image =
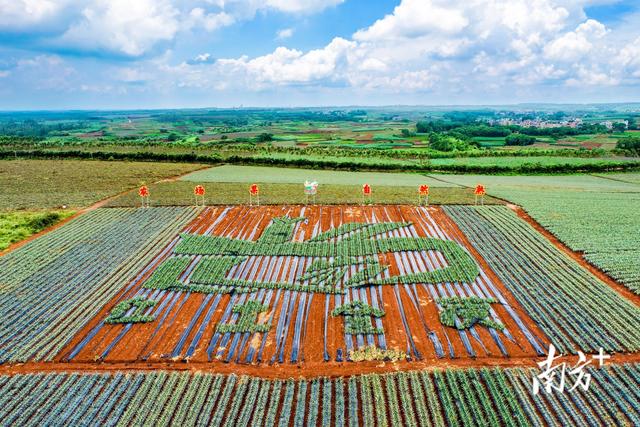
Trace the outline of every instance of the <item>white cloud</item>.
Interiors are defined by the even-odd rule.
[[[594,40],[599,39],[605,36],[607,32],[606,26],[595,20],[590,19],[576,27],[576,31],[568,32],[557,38],[545,46],[544,53],[547,58],[563,61],[575,61],[581,58],[592,50]]]
[[[610,86],[617,85],[620,81],[618,78],[606,72],[594,68],[590,68],[580,65],[577,68],[576,76],[567,80],[566,83],[569,86],[581,86],[585,85],[590,86]]]
[[[339,74],[339,68],[343,62],[347,60],[346,55],[349,50],[354,47],[354,43],[341,38],[334,38],[326,47],[304,53],[298,50],[278,47],[273,53],[251,59],[244,57],[237,59],[222,59],[217,61],[216,65],[223,68],[230,75],[237,77],[239,72],[248,76],[248,83],[253,82],[257,84],[266,83],[280,84],[305,83],[325,79],[336,79]]]
[[[596,20],[586,19],[579,0],[402,0],[393,12],[354,33],[351,40],[337,37],[324,47],[306,52],[281,46],[269,54],[253,57],[226,58],[204,65],[194,61],[167,68],[178,85],[226,88],[233,87],[261,91],[273,86],[340,86],[395,93],[429,91],[439,89],[453,93],[482,89],[501,90],[506,87],[524,87],[542,84],[607,86],[621,81],[623,70],[640,73],[637,48],[631,43],[622,52],[608,35],[612,31]],[[252,3],[254,9],[278,6],[268,1],[256,1]],[[617,66],[607,67],[608,56],[618,54]],[[277,34],[282,38],[290,35],[286,29]]]
[[[124,67],[114,70],[113,76],[117,80],[127,83],[140,83],[145,81],[151,76],[146,72],[138,68]]]
[[[56,17],[67,5],[71,1],[57,0],[0,0],[0,28],[7,30],[13,30],[35,25],[40,25]]]
[[[159,42],[172,40],[179,28],[178,16],[179,12],[167,0],[97,0],[82,10],[83,19],[71,26],[59,40],[62,45],[73,45],[91,51],[107,50],[130,56],[140,56]]]
[[[630,43],[621,48],[618,54],[613,59],[614,64],[620,67],[623,71],[628,73],[631,76],[635,78],[640,78],[640,36]]]
[[[7,29],[8,16],[14,16],[15,25],[45,25],[65,11],[68,20],[64,36],[58,39],[58,46],[82,49],[99,53],[113,52],[133,58],[120,71],[110,73],[110,86],[126,91],[143,90],[143,84],[162,94],[193,88],[206,95],[206,90],[263,93],[270,91],[317,93],[328,91],[377,94],[384,93],[409,95],[428,92],[448,95],[505,93],[508,99],[518,93],[538,94],[541,87],[577,92],[574,87],[582,86],[610,91],[613,85],[638,84],[640,77],[640,29],[632,22],[603,24],[586,16],[583,7],[595,0],[401,0],[393,11],[347,37],[337,37],[325,46],[307,51],[289,48],[285,43],[293,34],[293,28],[283,28],[275,34],[281,45],[270,53],[253,57],[228,55],[220,60],[214,46],[200,46],[205,52],[185,61],[183,56],[162,47],[180,48],[180,36],[192,32],[213,31],[252,18],[258,13],[310,14],[340,4],[342,0],[136,0],[82,0],[75,14],[68,14],[68,0],[33,2],[37,7],[27,14],[28,0],[0,1],[0,6],[12,13],[0,16],[0,31]]]
[[[191,10],[186,22],[188,26],[201,27],[208,31],[213,31],[223,27],[231,25],[236,22],[236,19],[231,15],[225,12],[212,13],[208,13],[202,8],[198,7]]]
[[[399,93],[410,91],[423,91],[431,89],[440,79],[437,75],[430,70],[417,70],[415,71],[408,71],[390,75],[365,76],[364,79],[362,74],[352,74],[349,79],[353,85],[366,90],[375,90],[379,89]]]
[[[174,40],[179,33],[199,29],[214,31],[242,20],[250,20],[260,10],[294,14],[311,14],[339,4],[345,0],[0,0],[0,32],[12,32],[19,33],[30,39],[40,40],[44,46],[98,53],[114,53],[125,56],[137,57],[147,53],[160,43]]]
[[[354,34],[354,39],[360,41],[395,40],[401,38],[414,38],[427,35],[436,32],[443,32],[453,34],[458,33],[470,24],[462,9],[439,6],[435,0],[404,0],[394,10],[392,14],[387,15],[369,27]]]
[[[263,4],[263,6],[269,7],[283,12],[294,13],[308,13],[317,12],[329,7],[337,5],[344,2],[344,0],[265,0],[267,1],[257,2]]]
[[[74,89],[72,78],[77,75],[75,68],[70,65],[59,56],[55,55],[40,55],[33,57],[19,60],[12,71],[12,78],[28,83],[31,88],[39,90],[52,91],[65,91]]]
[[[209,62],[211,58],[211,54],[207,53],[203,53],[196,56],[194,59],[197,62]]]
[[[277,30],[276,37],[279,40],[283,40],[289,38],[294,34],[294,30],[291,28],[287,28],[283,29]]]

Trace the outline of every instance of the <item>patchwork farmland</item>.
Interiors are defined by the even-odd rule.
[[[640,396],[637,391],[640,311],[639,302],[602,280],[551,242],[507,206],[413,206],[277,205],[257,207],[229,205],[200,208],[103,208],[90,211],[0,258],[3,324],[0,333],[0,413],[7,424],[37,425],[54,423],[140,425],[148,424],[234,425],[634,425],[640,420]],[[612,364],[601,369],[591,368],[592,389],[571,394],[532,394],[531,379],[540,371],[531,368],[545,358],[551,344],[566,355],[595,354],[601,348],[613,357]]]

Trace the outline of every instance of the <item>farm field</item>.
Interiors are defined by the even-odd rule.
[[[64,205],[70,208],[81,208],[113,195],[145,183],[149,183],[183,174],[201,168],[202,165],[192,164],[105,161],[52,160],[0,160],[0,210],[39,209],[51,208],[59,209]]]
[[[636,294],[640,293],[640,266],[637,261],[640,257],[640,222],[637,215],[640,210],[640,174],[630,173],[593,176],[579,175],[559,178],[547,176],[531,177],[518,176],[510,177],[450,176],[439,177],[456,184],[473,186],[477,178],[486,184],[488,193],[522,206],[534,219],[555,235],[571,249],[583,253],[585,259],[625,285]]]
[[[603,152],[572,151],[562,152],[524,149],[494,152],[483,150],[442,153],[416,148],[385,150],[364,146],[360,149],[346,149],[338,147],[331,149],[319,148],[311,149],[294,148],[279,152],[274,146],[248,147],[231,144],[212,147],[205,146],[155,145],[101,145],[53,146],[0,147],[0,157],[11,159],[16,151],[21,158],[69,158],[138,160],[182,162],[186,161],[212,164],[227,163],[237,165],[264,165],[268,167],[312,168],[316,170],[332,171],[338,169],[349,171],[377,171],[408,173],[480,173],[487,174],[502,173],[564,173],[634,171],[640,169],[640,160],[635,157],[614,156]]]
[[[106,425],[214,425],[379,426],[396,425],[419,426],[487,425],[538,426],[637,425],[640,421],[640,397],[637,387],[640,376],[640,366],[629,364],[588,371],[593,377],[589,392],[578,388],[573,393],[532,395],[530,381],[534,371],[529,369],[483,369],[416,371],[378,375],[374,374],[344,378],[328,378],[273,380],[245,376],[179,372],[70,374],[58,373],[0,376],[0,418],[7,424],[30,426],[59,424]]]
[[[510,167],[517,167],[526,164],[540,164],[546,166],[557,166],[565,164],[572,165],[582,165],[605,164],[609,163],[613,164],[622,162],[637,163],[640,167],[640,159],[633,157],[570,157],[548,156],[518,156],[514,157],[506,156],[495,157],[487,156],[483,157],[466,158],[464,157],[454,158],[436,158],[430,160],[430,165],[435,167],[443,165],[487,166]]]
[[[355,358],[353,353],[371,346],[384,350],[402,351],[410,359],[419,360],[465,357],[509,357],[543,355],[545,340],[501,284],[480,267],[481,260],[470,258],[455,239],[461,238],[454,225],[446,221],[440,210],[405,207],[358,208],[326,207],[220,207],[205,210],[186,229],[181,238],[163,250],[110,305],[137,298],[155,301],[158,308],[146,311],[156,320],[138,325],[105,324],[103,318],[95,318],[62,354],[62,360],[85,362],[93,360],[120,361],[188,360],[193,362],[278,363],[304,364],[306,369],[321,370],[323,365]],[[467,331],[446,330],[438,319],[441,299],[470,297],[497,302],[490,310],[490,328],[473,326]],[[245,328],[229,333],[217,331],[212,325],[239,322],[240,316],[231,310],[254,301],[263,307],[257,324],[272,325],[267,333]],[[351,333],[343,326],[345,320],[334,310],[355,304],[383,311]],[[257,242],[248,248],[244,259],[230,254],[244,254],[243,249],[222,249],[220,238],[230,243]],[[385,246],[360,249],[368,240]],[[374,224],[359,230],[353,224]],[[301,242],[292,247],[289,241]],[[304,222],[285,218],[302,218]]]
[[[51,360],[85,324],[111,299],[121,291],[126,282],[155,255],[159,245],[164,246],[197,213],[191,208],[144,209],[99,209],[86,213],[57,229],[1,257],[0,269],[3,273],[0,279],[0,314],[3,320],[0,330],[0,363],[33,359],[40,360]]]
[[[4,250],[12,244],[21,241],[30,236],[60,221],[73,215],[75,211],[24,211],[0,212],[0,251]]]
[[[154,206],[190,206],[194,204],[193,194],[194,186],[200,183],[196,181],[173,181],[149,185],[150,203]],[[245,204],[249,201],[249,182],[202,182],[206,192],[205,198],[208,205]],[[265,183],[260,185],[260,201],[262,205],[305,204],[307,201],[303,191],[303,180],[293,184]],[[315,201],[319,204],[362,204],[362,185],[352,185],[324,184],[321,182],[318,188],[318,193]],[[416,204],[418,196],[418,185],[402,186],[372,185],[372,201],[377,204]],[[461,187],[431,187],[429,198],[429,204],[474,204],[473,190]],[[128,192],[108,201],[105,206],[114,207],[140,207],[140,199],[136,192]],[[484,204],[505,203],[490,196],[485,196]],[[426,177],[425,182],[431,181]]]
[[[422,365],[452,359],[516,360],[541,356],[550,342],[566,353],[591,352],[600,347],[610,352],[634,352],[640,350],[640,308],[614,291],[549,242],[507,207],[425,207],[397,206],[267,206],[263,207],[227,206],[204,208],[96,209],[0,258],[0,268],[11,273],[3,278],[5,319],[16,319],[3,326],[0,359],[4,362],[39,360],[75,363],[163,362],[184,360],[195,363],[271,363],[299,365],[314,372],[341,372],[345,361],[376,357],[366,350],[378,349],[401,365]],[[485,313],[475,325],[442,315],[461,298],[472,299]],[[507,247],[509,256],[497,256]],[[376,367],[364,359],[363,366]],[[81,260],[93,260],[89,267]]]
[[[377,198],[399,192],[408,201],[369,206],[278,204],[255,207],[231,204],[191,208],[193,185],[202,181],[213,200],[222,195],[246,202],[248,182],[205,182],[244,175],[236,166],[208,169],[180,180],[149,185],[154,203],[183,201],[184,207],[103,207],[86,212],[60,227],[0,257],[0,302],[0,315],[5,321],[0,329],[0,417],[5,425],[334,425],[518,425],[634,425],[640,421],[639,365],[640,339],[640,299],[617,291],[558,248],[510,207],[486,197],[487,206],[473,206],[472,186],[482,181],[489,191],[512,200],[514,188],[525,194],[538,188],[550,194],[633,195],[635,175],[501,177],[436,175],[417,182],[433,183],[432,195],[464,202],[417,208],[414,200],[416,187],[373,186]],[[582,352],[592,356],[601,348],[613,358],[602,368],[587,368],[592,377],[589,391],[532,394],[532,380],[551,343],[568,359]],[[295,175],[290,183],[261,183],[268,202],[270,193],[283,198],[303,193]],[[358,194],[360,186],[322,185],[328,199],[347,191]],[[139,197],[134,190],[110,201],[106,206],[122,203],[138,206]],[[263,172],[252,171],[266,180],[283,179],[277,171]],[[336,181],[353,177],[347,172],[335,176]],[[633,227],[631,219],[619,227]]]
[[[280,168],[249,166],[223,165],[190,173],[179,178],[182,181],[189,181],[201,183],[215,182],[264,183],[290,183],[301,184],[306,180],[317,181],[323,185],[327,184],[338,185],[358,185],[369,184],[373,186],[417,186],[425,183],[431,187],[451,187],[452,185],[420,174],[406,173],[353,172],[289,168]]]

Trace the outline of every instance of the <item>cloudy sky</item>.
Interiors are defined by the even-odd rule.
[[[137,108],[260,106],[494,104],[529,102],[640,102],[640,2],[607,0],[159,0],[0,0],[0,109]]]

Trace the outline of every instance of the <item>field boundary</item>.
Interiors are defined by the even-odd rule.
[[[205,154],[174,154],[170,153],[124,152],[65,150],[34,149],[30,150],[22,149],[18,150],[0,150],[0,159],[17,158],[46,159],[54,159],[69,158],[76,159],[150,161],[156,162],[206,163],[212,166],[227,164],[287,167],[298,168],[312,168],[330,170],[342,170],[349,171],[356,167],[358,171],[384,172],[444,173],[461,174],[475,173],[480,174],[496,174],[509,175],[514,173],[525,174],[541,174],[558,175],[580,173],[620,172],[640,170],[640,162],[635,160],[631,161],[616,161],[585,164],[573,164],[563,163],[547,165],[536,163],[526,163],[516,166],[492,165],[485,166],[460,164],[442,165],[409,164],[401,165],[390,163],[372,163],[358,162],[354,156],[354,161],[346,162],[337,161],[330,159],[315,159],[309,158],[285,159],[265,156],[261,157],[240,156],[236,154],[224,157],[217,153]]]
[[[483,358],[479,364],[472,359],[465,358],[449,359],[426,360],[412,362],[409,368],[403,369],[393,362],[365,361],[357,362],[342,362],[348,367],[349,374],[329,373],[317,374],[315,367],[298,366],[294,367],[287,364],[275,364],[267,366],[260,364],[244,364],[240,366],[232,363],[184,362],[180,361],[126,362],[103,362],[99,363],[81,362],[31,362],[0,365],[0,375],[15,375],[44,372],[67,372],[90,373],[123,371],[128,372],[145,372],[161,370],[179,372],[202,372],[228,375],[232,374],[252,376],[266,379],[315,378],[341,378],[362,375],[404,372],[408,373],[439,370],[451,368],[461,369],[502,368],[536,368],[538,362],[544,361],[546,357],[517,357],[497,358]],[[640,353],[613,354],[606,364],[618,366],[631,363],[640,363]],[[567,361],[575,361],[576,356],[564,355]]]
[[[7,255],[7,254],[16,250],[30,242],[59,228],[82,215],[83,214],[103,207],[111,201],[116,199],[135,190],[135,187],[134,187],[109,196],[100,200],[89,206],[79,209],[72,215],[26,238],[18,242],[12,244],[3,250],[0,251],[0,257]],[[209,164],[190,172],[162,179],[152,183],[153,184],[157,184],[163,182],[170,182],[175,181],[189,173],[209,168]]]
[[[634,293],[626,287],[619,283],[605,272],[600,269],[596,266],[588,262],[583,256],[583,252],[573,250],[560,240],[551,232],[545,228],[526,212],[523,207],[507,202],[506,206],[515,212],[519,217],[525,221],[540,233],[556,247],[569,256],[589,272],[595,276],[625,298],[640,307],[640,296]]]

